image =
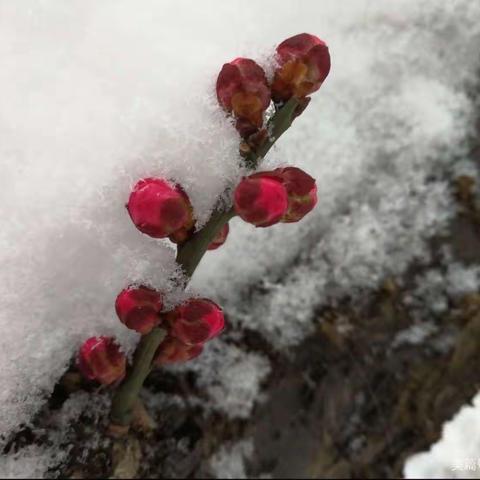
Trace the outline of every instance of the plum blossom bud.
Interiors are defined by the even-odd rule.
[[[174,243],[178,244],[182,244],[192,237],[195,231],[193,224],[191,227],[184,227],[177,230],[171,234],[170,234],[168,238]]]
[[[280,221],[282,217],[286,214],[288,206],[287,192],[280,179],[268,172],[261,172],[245,178],[238,185],[234,193],[234,207],[237,214],[245,221],[259,227],[266,227],[274,224]]]
[[[203,349],[203,344],[191,345],[186,345],[176,338],[168,336],[161,344],[157,350],[155,358],[153,363],[157,366],[161,366],[167,364],[179,362],[186,362],[200,355]]]
[[[170,334],[186,345],[193,345],[202,344],[216,336],[223,330],[225,323],[223,312],[219,306],[210,300],[193,298],[176,308],[166,316],[170,326]]]
[[[249,122],[248,120],[244,119],[238,119],[235,123],[235,127],[239,134],[243,139],[248,139],[252,136],[259,132],[259,127]]]
[[[242,136],[253,133],[256,129],[261,127],[263,123],[263,115],[270,103],[270,92],[264,70],[253,60],[245,58],[237,58],[231,62],[224,64],[217,79],[216,88],[217,97],[220,104],[227,112],[232,113],[237,119],[237,128]]]
[[[143,286],[131,287],[125,289],[117,296],[115,304],[116,312],[121,322],[130,329],[134,330],[143,335],[149,333],[153,328],[159,324],[161,320],[159,315],[163,307],[163,300],[160,293],[150,288]]]
[[[278,62],[279,66],[275,73],[272,88],[272,97],[275,102],[286,101],[293,96],[300,99],[318,90],[330,71],[330,57],[327,45],[317,37],[313,35],[303,33],[289,38],[282,42],[276,49]]]
[[[218,248],[224,244],[227,238],[229,231],[229,226],[228,221],[221,229],[214,238],[213,240],[208,247],[208,250],[214,250]]]
[[[282,178],[282,182],[287,192],[288,198],[288,209],[281,221],[287,223],[296,222],[300,220],[315,207],[317,200],[317,191],[315,179],[302,170],[296,167],[278,168],[271,173],[278,175]]]
[[[157,178],[146,178],[138,181],[131,193],[127,206],[128,211],[135,226],[142,232],[154,238],[164,238],[183,228],[192,228],[194,221],[193,214],[193,210],[187,195],[178,185],[172,185],[163,179]]]
[[[77,359],[77,366],[83,376],[89,380],[94,380],[106,385],[108,385],[120,380],[125,376],[126,368],[126,357],[120,350],[119,346],[113,337],[99,336],[101,337],[92,337],[86,340],[81,347]]]

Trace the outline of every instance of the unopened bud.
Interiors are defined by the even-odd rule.
[[[174,363],[188,361],[200,355],[203,349],[203,344],[191,345],[186,345],[176,338],[168,336],[162,343],[157,350],[153,364],[157,366]]]
[[[156,326],[160,323],[161,319],[159,315],[163,307],[163,300],[160,293],[150,288],[143,286],[137,287],[130,287],[123,290],[117,297],[115,304],[116,312],[121,322],[129,328],[138,332],[143,335],[147,334]]]
[[[287,223],[296,222],[300,220],[315,207],[317,200],[317,189],[315,179],[299,168],[295,167],[278,168],[273,173],[280,176],[283,184],[287,192],[288,200],[288,209],[281,221]]]
[[[327,45],[317,37],[309,34],[303,33],[289,38],[282,42],[276,49],[278,63],[279,65],[275,73],[272,88],[272,97],[275,102],[285,102],[293,96],[300,99],[309,95],[318,90],[330,71],[330,57]]]
[[[288,205],[287,193],[280,179],[263,172],[243,179],[236,188],[234,195],[234,207],[237,214],[245,221],[259,227],[266,227],[274,224],[280,221],[287,211]]]
[[[108,385],[120,380],[125,376],[126,368],[126,358],[114,338],[110,337],[101,336],[99,337],[92,337],[86,340],[81,346],[77,360],[77,367],[87,380],[94,380],[106,385]]]
[[[244,58],[238,58],[229,63],[224,64],[217,79],[216,87],[217,97],[220,104],[226,111],[233,114],[237,120],[237,128],[242,137],[246,138],[263,125],[263,116],[270,103],[270,91],[264,71],[257,63],[250,59]]]
[[[218,248],[224,244],[227,238],[229,231],[229,224],[227,223],[226,222],[214,238],[213,240],[208,247],[208,250],[214,250]]]
[[[163,179],[157,178],[147,178],[139,181],[131,192],[127,207],[132,220],[136,227],[142,232],[154,238],[164,238],[183,228],[189,228],[194,224],[193,211],[187,195],[178,185],[173,185]]]
[[[194,298],[177,307],[171,312],[167,316],[170,326],[170,334],[186,345],[193,345],[202,344],[207,341],[216,336],[223,330],[225,323],[223,312],[219,306],[209,299]]]

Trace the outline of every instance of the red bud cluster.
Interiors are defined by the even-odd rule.
[[[259,227],[266,227],[281,222],[287,223],[296,222],[300,220],[313,209],[317,202],[316,186],[315,180],[301,169],[294,167],[285,167],[271,171],[255,173],[243,179],[237,187],[234,194],[234,207],[237,214],[245,221]]]
[[[330,58],[328,48],[324,42],[314,35],[304,33],[289,38],[279,44],[276,50],[277,67],[271,85],[268,83],[264,70],[253,60],[246,58],[238,58],[228,63],[224,64],[217,78],[216,87],[217,98],[221,106],[235,117],[237,130],[243,138],[248,139],[259,132],[264,124],[264,114],[272,99],[277,103],[283,103],[294,97],[300,101],[296,114],[300,114],[308,104],[307,96],[319,89],[329,72],[330,68]]]
[[[156,291],[147,287],[142,286],[125,288],[118,296],[115,303],[116,312],[121,322],[131,329],[145,335],[161,323],[163,328],[167,331],[167,335],[155,354],[154,365],[160,365],[187,361],[196,357],[202,352],[204,344],[221,333],[224,328],[225,322],[223,312],[217,304],[210,300],[202,298],[192,298],[168,312],[162,314],[163,303],[161,295]],[[126,369],[126,358],[115,341],[113,337],[92,337],[85,341],[80,349],[77,360],[77,366],[79,370],[87,379],[108,385],[118,381],[124,377]]]

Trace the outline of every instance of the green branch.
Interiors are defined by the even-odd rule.
[[[152,365],[156,350],[165,337],[167,333],[165,329],[157,327],[153,329],[150,333],[142,337],[136,349],[131,367],[124,381],[116,391],[113,397],[110,416],[112,423],[119,425],[127,425],[131,422],[132,416],[133,406],[136,400],[146,378],[151,371]]]
[[[267,129],[268,135],[261,145],[247,155],[245,160],[248,167],[253,169],[257,167],[260,160],[264,158],[270,149],[281,136],[291,125],[295,117],[295,112],[300,104],[299,100],[293,97],[292,97],[271,117],[267,125]]]
[[[221,212],[216,211],[204,227],[193,235],[194,236],[178,248],[176,261],[182,268],[186,276],[190,279],[210,244],[221,229],[229,220],[235,216],[233,208],[229,210]]]

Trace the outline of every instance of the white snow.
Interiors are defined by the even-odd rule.
[[[228,344],[220,340],[207,344],[204,351],[197,361],[190,363],[185,367],[198,373],[198,385],[208,397],[207,407],[213,408],[224,413],[232,418],[248,418],[255,404],[262,400],[261,387],[262,383],[267,377],[270,372],[270,365],[267,359],[260,354],[244,352],[234,345]]]
[[[454,417],[444,424],[441,439],[431,446],[428,451],[418,453],[411,456],[407,459],[404,468],[405,478],[480,478],[480,394],[477,394],[470,405],[463,406]],[[448,252],[444,256],[441,268],[431,269],[417,279],[416,288],[410,300],[411,307],[418,308],[418,318],[429,318],[446,310],[449,301],[459,300],[466,294],[477,293],[480,289],[480,269],[477,265],[467,266],[452,261]],[[438,329],[433,322],[427,320],[399,333],[394,342],[395,347],[405,343],[421,344]],[[453,338],[445,339],[449,343],[448,348],[452,347]],[[436,348],[443,346],[437,342]]]
[[[44,424],[48,426],[48,441],[41,445],[34,444],[0,457],[0,470],[2,478],[43,478],[48,469],[59,464],[67,459],[71,448],[69,444],[74,436],[74,428],[79,416],[86,412],[97,421],[107,414],[109,406],[107,395],[97,394],[94,398],[86,392],[79,392],[74,394],[64,403],[60,409],[49,413],[49,417]],[[105,445],[105,438],[102,433],[93,431],[88,444],[81,445],[77,454],[82,458],[89,449]],[[43,431],[38,434],[47,433]]]
[[[314,307],[346,294],[375,287],[384,275],[402,272],[413,260],[427,256],[425,240],[444,228],[453,210],[443,173],[453,169],[453,159],[465,160],[465,139],[470,132],[473,106],[467,94],[478,70],[478,48],[480,37],[480,2],[469,0],[333,1],[190,1],[62,0],[12,2],[0,0],[0,90],[3,96],[0,111],[0,265],[0,364],[0,434],[6,436],[33,417],[85,337],[101,333],[117,335],[129,351],[137,338],[116,321],[112,305],[117,292],[131,281],[143,281],[164,289],[173,303],[174,253],[168,243],[147,238],[134,229],[123,207],[132,184],[143,175],[164,175],[181,183],[189,194],[200,223],[205,222],[219,193],[239,178],[236,134],[216,104],[213,87],[220,65],[242,54],[266,62],[275,44],[292,34],[308,31],[328,41],[332,56],[332,73],[305,112],[270,155],[267,165],[286,163],[299,165],[317,178],[320,202],[315,212],[302,223],[259,230],[234,219],[227,245],[205,257],[191,287],[221,302],[230,315],[232,328],[244,325],[270,335],[279,349],[299,342],[309,330]],[[255,308],[242,304],[244,288],[264,282],[267,292]],[[218,347],[234,370],[237,353]],[[255,397],[242,392],[249,409]],[[277,278],[286,265],[291,265],[288,276]],[[254,393],[259,381],[250,381]],[[313,246],[307,256],[304,245]]]
[[[480,395],[477,395],[473,401],[473,405],[464,406],[451,421],[444,425],[441,439],[426,452],[419,453],[408,458],[404,468],[404,478],[480,478]]]
[[[248,440],[243,440],[234,444],[222,447],[219,451],[214,454],[210,460],[210,467],[215,478],[224,479],[244,479],[249,478],[246,473],[245,460],[252,456],[254,447],[252,441]]]
[[[0,470],[3,479],[36,478],[44,478],[45,472],[52,466],[57,465],[68,458],[68,450],[61,450],[56,442],[53,446],[43,447],[35,445],[31,445],[19,450],[19,452],[7,455],[3,455],[0,461]]]
[[[413,291],[406,294],[404,301],[413,315],[419,319],[429,319],[433,316],[437,316],[446,312],[448,308],[449,302],[461,300],[464,295],[472,293],[478,292],[480,285],[480,266],[476,265],[468,266],[456,261],[452,260],[451,252],[446,249],[443,253],[443,258],[439,259],[439,265],[433,268],[430,268],[415,278],[415,285]]]

